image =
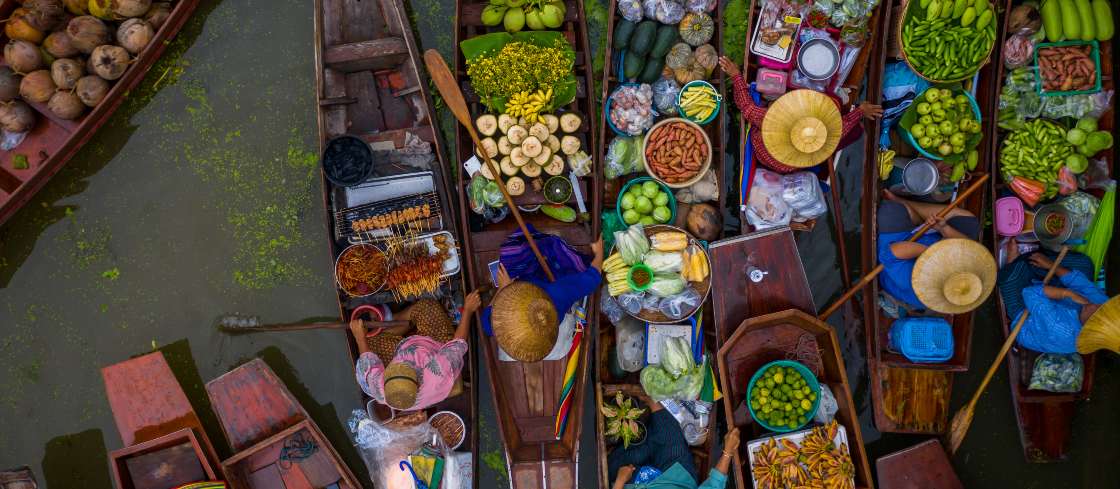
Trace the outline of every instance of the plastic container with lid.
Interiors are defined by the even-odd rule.
[[[1023,203],[1018,197],[1012,196],[996,199],[994,209],[995,211],[993,216],[996,229],[998,234],[1002,236],[1017,236],[1023,232],[1025,221],[1025,211]]]
[[[779,97],[787,92],[789,73],[785,71],[776,70],[768,68],[760,68],[757,73],[756,80],[756,90],[761,94],[769,98],[775,98]]]
[[[889,335],[891,349],[897,351],[914,363],[941,363],[949,360],[953,357],[954,349],[954,339],[951,325],[944,319],[940,317],[906,317],[895,321],[891,327]]]

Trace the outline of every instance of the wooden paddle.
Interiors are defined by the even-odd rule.
[[[331,329],[350,330],[349,322],[326,321],[303,323],[269,324],[260,324],[258,317],[236,316],[232,315],[223,317],[218,322],[218,329],[228,333],[237,333],[291,331],[321,329]],[[386,333],[401,334],[407,333],[411,328],[411,323],[407,321],[362,321],[368,330],[383,329]]]
[[[439,52],[433,49],[429,49],[424,54],[425,63],[430,76],[448,108],[452,111],[455,117],[466,129],[476,147],[481,147],[481,143],[463,95],[453,75]],[[512,214],[516,220],[531,249],[550,282],[554,282],[555,278],[526,225],[514,200],[509,194],[497,166],[485,151],[481,151],[481,156],[495,180]]]
[[[859,280],[854,286],[818,316],[819,320],[824,321],[834,313],[857,293],[873,281],[882,271],[884,267],[881,263]],[[938,218],[943,218],[953,209],[982,187],[989,178],[989,174],[981,174],[973,183],[952,202],[936,214]],[[930,224],[925,222],[907,241],[912,242],[917,240],[929,230]]]
[[[961,444],[972,422],[976,404],[1008,352],[1014,344],[1016,339],[1029,315],[1029,310],[1025,310],[1020,316],[988,370],[980,385],[966,406],[959,411],[952,419],[946,442],[948,454],[954,454]],[[1068,252],[1068,246],[1063,246],[1053,263],[1043,281],[1044,287],[1054,275]]]

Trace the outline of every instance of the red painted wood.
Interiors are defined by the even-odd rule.
[[[965,489],[957,476],[941,443],[936,439],[931,439],[917,445],[879,458],[876,462],[876,469],[880,489]]]

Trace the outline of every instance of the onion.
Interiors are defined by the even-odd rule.
[[[139,54],[149,43],[154,36],[155,32],[153,28],[147,21],[136,18],[132,18],[122,23],[117,32],[117,43],[129,52],[133,54]]]
[[[12,69],[18,73],[28,73],[42,67],[44,62],[42,54],[36,45],[27,41],[13,39],[8,42],[4,49],[4,58],[6,62]]]
[[[109,8],[114,16],[120,19],[138,17],[143,16],[151,7],[151,0],[109,0]]]
[[[153,4],[143,18],[150,23],[154,30],[158,31],[169,17],[172,9],[170,2],[158,2]]]
[[[62,4],[61,0],[26,0],[22,5],[28,10],[27,21],[34,27],[42,31],[50,31],[60,26],[65,19],[66,13]]]
[[[0,101],[7,102],[13,99],[19,95],[19,88],[21,81],[19,77],[14,71],[7,67],[0,67]]]
[[[28,11],[23,8],[18,8],[13,11],[4,28],[4,33],[11,39],[22,40],[37,44],[43,40],[45,34],[42,29],[37,28],[28,20]]]
[[[33,128],[35,121],[35,115],[33,109],[27,104],[18,100],[14,100],[0,106],[0,127],[7,131],[15,133],[20,133],[28,131]]]
[[[80,53],[74,45],[69,35],[64,31],[55,31],[48,35],[41,46],[52,56],[59,58],[65,58],[73,56]]]
[[[84,74],[83,64],[75,60],[65,58],[54,61],[51,68],[51,77],[58,89],[67,90],[72,90],[75,86],[77,82]]]
[[[26,75],[21,82],[20,87],[20,94],[23,99],[29,101],[42,103],[48,101],[57,88],[52,79],[50,71],[44,69],[32,72]]]
[[[121,77],[127,68],[130,59],[127,51],[123,47],[112,45],[103,45],[97,47],[91,55],[94,73],[107,80],[115,80]]]
[[[85,109],[84,105],[77,95],[70,91],[63,91],[61,90],[54,93],[51,97],[48,104],[48,109],[54,114],[62,119],[71,120],[75,119],[82,115]]]
[[[110,31],[103,21],[95,17],[86,15],[74,18],[69,23],[66,30],[71,39],[73,46],[83,53],[89,54],[97,47],[108,43],[111,39]]]
[[[94,75],[88,75],[78,80],[75,91],[82,103],[90,107],[94,107],[104,99],[110,88],[109,84],[106,80]]]

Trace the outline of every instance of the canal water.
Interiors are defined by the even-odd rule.
[[[0,229],[0,468],[28,464],[48,488],[112,488],[106,453],[121,447],[98,369],[157,348],[164,352],[223,455],[230,455],[208,406],[203,384],[252,357],[263,357],[302,402],[357,473],[365,471],[347,436],[345,421],[361,401],[340,331],[312,331],[232,336],[217,331],[215,321],[225,314],[253,314],[268,322],[293,322],[336,315],[317,175],[312,9],[310,0],[203,0],[195,15],[140,86],[93,139],[25,208]],[[1115,439],[1120,430],[1120,363],[1114,355],[1101,355],[1094,398],[1078,410],[1070,462],[1030,466],[1023,461],[1005,375],[998,373],[978,408],[972,431],[953,463],[967,487],[1078,488],[1117,487],[1107,465],[1120,459]],[[861,331],[836,320],[872,458],[921,441],[921,437],[881,436],[871,426]],[[842,292],[830,225],[798,237],[818,307]],[[446,0],[414,0],[411,13],[424,45],[452,54],[454,4]],[[964,404],[1001,340],[992,309],[981,312],[975,332],[972,371],[956,379],[953,406]],[[493,408],[483,382],[481,487],[499,487],[507,483]],[[849,154],[841,167],[843,205],[849,254],[858,261],[860,154]],[[596,487],[591,395],[586,400],[580,487]],[[600,0],[585,0],[596,40],[606,17]]]

